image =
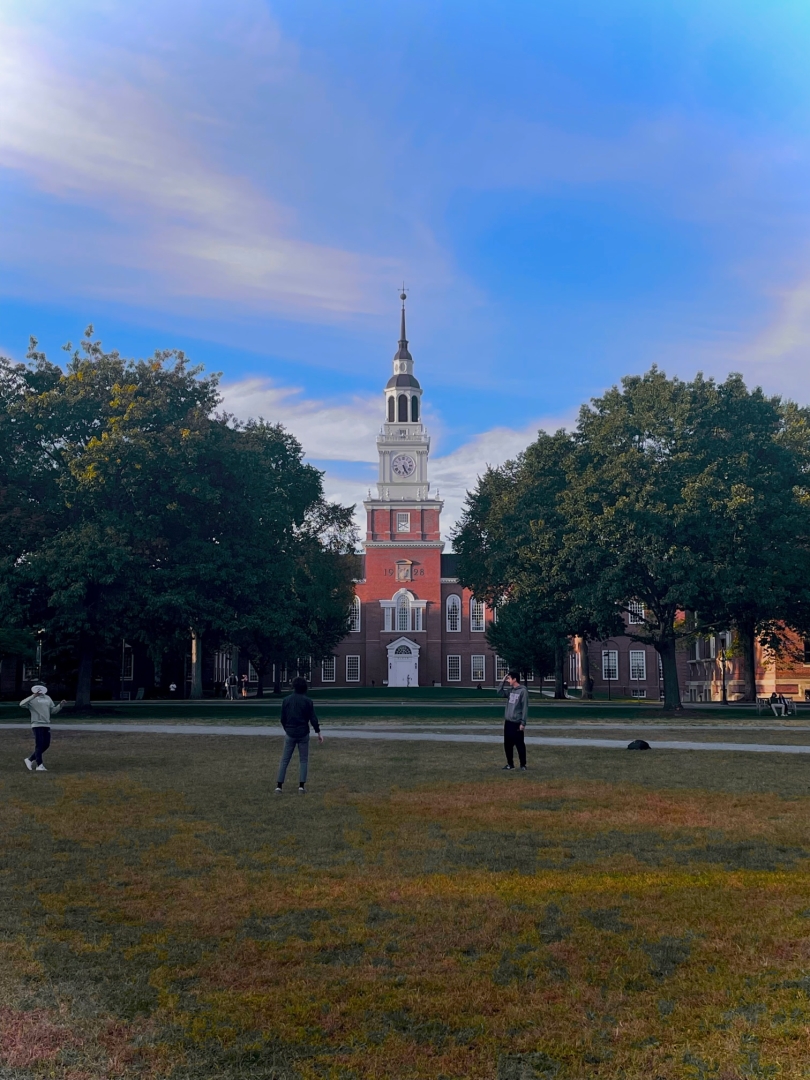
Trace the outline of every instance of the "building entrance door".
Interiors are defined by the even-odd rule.
[[[388,646],[388,685],[394,687],[419,686],[419,646],[406,639],[400,639]]]

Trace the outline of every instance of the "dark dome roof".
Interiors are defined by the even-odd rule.
[[[408,387],[421,389],[419,382],[413,375],[407,374],[400,374],[391,377],[386,385],[386,389],[396,387]]]

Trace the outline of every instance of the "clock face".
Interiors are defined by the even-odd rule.
[[[393,473],[397,476],[402,477],[409,477],[414,473],[416,466],[414,459],[408,455],[404,454],[398,454],[393,460],[391,465]]]

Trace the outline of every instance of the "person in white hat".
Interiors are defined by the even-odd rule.
[[[65,704],[64,700],[57,706],[50,697],[45,686],[41,684],[32,686],[32,694],[20,703],[21,707],[27,707],[31,716],[31,724],[35,739],[35,752],[23,760],[29,772],[33,770],[36,761],[36,771],[47,771],[42,761],[42,756],[49,746],[51,739],[51,717],[59,713]]]

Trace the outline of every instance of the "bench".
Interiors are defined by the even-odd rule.
[[[772,711],[775,716],[782,716],[797,715],[796,703],[794,699],[783,695],[784,699],[784,713],[782,713],[782,702],[771,702],[770,696],[758,696],[756,701],[757,713],[760,714],[764,711]]]

